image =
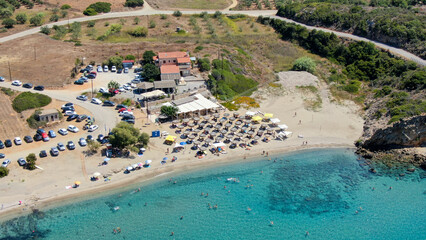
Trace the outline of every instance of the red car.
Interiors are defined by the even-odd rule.
[[[90,72],[90,74],[92,74],[96,76],[97,76],[97,73],[94,71]]]
[[[120,108],[118,112],[120,113],[127,110],[127,108],[121,108],[121,110]]]

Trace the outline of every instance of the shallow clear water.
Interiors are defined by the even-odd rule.
[[[352,151],[340,149],[306,151],[272,157],[276,162],[265,159],[223,166],[216,168],[175,176],[170,183],[168,178],[143,187],[140,192],[134,192],[137,186],[122,193],[76,203],[23,217],[2,223],[0,231],[0,239],[25,239],[33,237],[40,239],[308,239],[426,239],[426,231],[423,225],[426,219],[426,181],[420,179],[417,172],[398,180],[394,177],[373,175],[360,165]],[[229,182],[225,180],[230,177],[237,178],[240,182]],[[113,228],[120,227],[122,232],[114,235]],[[117,205],[121,209],[113,211]]]

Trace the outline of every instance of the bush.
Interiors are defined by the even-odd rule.
[[[51,16],[49,20],[52,22],[57,22],[59,20],[59,16],[55,14],[51,15]]]
[[[126,0],[125,4],[123,5],[126,7],[139,7],[144,5],[144,1],[142,0]]]
[[[84,10],[83,13],[85,15],[89,16],[93,16],[99,14],[92,8],[88,8]]]
[[[30,19],[30,24],[34,25],[35,26],[41,26],[43,22],[43,14],[40,13],[36,15],[31,18]]]
[[[51,29],[47,26],[43,26],[42,28],[41,26],[40,32],[44,34],[49,35],[51,33]]]
[[[26,120],[30,128],[35,129],[39,129],[37,128],[43,127],[48,123],[44,121],[38,121],[38,115],[42,112],[39,110],[37,110]]]
[[[27,161],[26,167],[27,169],[32,170],[36,169],[36,161],[37,159],[35,154],[34,153],[30,153],[26,158],[26,163]]]
[[[13,11],[11,9],[7,8],[0,8],[0,18],[9,18],[13,15]]]
[[[97,2],[95,3],[90,5],[85,9],[92,9],[98,13],[106,13],[111,11],[111,3],[103,2]]]
[[[107,60],[103,62],[103,65],[108,65],[109,68],[113,67],[111,66],[116,66],[118,68],[122,68],[123,65],[122,64],[123,58],[120,56],[113,56],[111,57]]]
[[[88,21],[87,26],[90,27],[94,27],[96,23],[96,21],[92,20],[93,21]]]
[[[199,67],[201,72],[209,71],[211,70],[210,61],[208,58],[202,58],[204,59],[199,59],[198,62]]]
[[[15,91],[9,88],[5,88],[3,87],[2,86],[1,91],[4,93],[8,96],[13,96],[15,92]]]
[[[361,82],[356,80],[354,80],[350,81],[347,85],[343,87],[344,90],[350,93],[357,93],[359,90],[361,86]]]
[[[88,148],[91,153],[96,153],[101,146],[101,145],[98,141],[94,141],[92,140],[93,141],[88,141],[87,146],[88,144]]]
[[[222,12],[218,11],[216,11],[213,16],[215,18],[219,18],[222,14]]]
[[[126,55],[125,58],[125,60],[136,60],[135,56],[133,55]]]
[[[20,94],[13,100],[12,106],[16,112],[21,112],[28,109],[40,108],[45,106],[49,104],[50,103],[52,99],[48,96],[42,94],[36,93],[26,92],[24,92]]]
[[[156,25],[155,21],[151,20],[150,19],[149,28],[155,28],[156,26]]]
[[[160,14],[160,18],[163,20],[167,19],[169,17],[165,14]]]
[[[27,18],[28,19],[26,14],[24,13],[20,13],[16,15],[16,20],[18,24],[25,24],[27,22]]]
[[[133,20],[135,25],[138,25],[140,22],[140,18],[136,17],[135,16],[134,20]]]
[[[148,33],[148,29],[144,27],[136,27],[135,29],[128,31],[128,34],[135,37],[146,37]]]
[[[139,136],[138,141],[138,142],[142,144],[145,148],[148,145],[150,137],[147,133],[143,133]]]
[[[313,59],[312,59],[308,57],[302,57],[298,59],[297,59],[294,64],[292,70],[297,71],[306,71],[312,73],[316,72],[315,71],[316,65]]]
[[[16,21],[12,19],[8,18],[7,18],[3,20],[2,23],[6,28],[13,28],[13,27],[16,23]]]
[[[62,10],[66,10],[71,8],[71,6],[67,4],[63,4],[65,5],[62,5],[60,9]]]
[[[176,12],[173,12],[173,16],[178,17],[182,16],[182,12],[178,11],[174,11]]]
[[[2,178],[8,175],[9,173],[9,169],[5,167],[0,166],[0,178]]]
[[[194,53],[196,53],[204,49],[204,47],[202,46],[197,46],[194,51]]]
[[[62,10],[61,13],[61,18],[64,18],[68,16],[68,12],[66,10]]]

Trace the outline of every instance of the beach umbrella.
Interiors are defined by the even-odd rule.
[[[205,140],[206,143],[210,143],[212,140],[208,138],[208,139]]]
[[[241,120],[245,119],[245,116],[239,116],[238,118]]]
[[[203,117],[205,120],[209,120],[210,118],[210,116],[206,115],[207,116],[203,116]]]
[[[152,162],[152,160],[146,160],[145,163],[147,165],[151,164]]]
[[[249,135],[253,135],[254,134],[254,130],[253,132],[252,130],[248,132]]]
[[[221,132],[222,134],[226,134],[227,132],[224,128]]]
[[[266,119],[269,119],[273,117],[273,114],[271,113],[265,113],[264,116]]]
[[[224,117],[227,117],[231,115],[228,113],[224,113]]]
[[[241,125],[243,123],[240,121],[235,122],[236,125]]]
[[[237,112],[233,112],[233,116],[236,117],[238,117],[240,114]]]
[[[132,171],[133,169],[133,167],[131,166],[129,166],[125,169],[128,171]]]
[[[203,127],[207,124],[203,122],[203,123],[198,124],[202,127]]]
[[[207,148],[203,146],[202,147],[201,145],[200,150],[204,151],[208,149]]]
[[[143,167],[143,163],[141,162],[140,161],[137,165],[139,166],[137,167]]]
[[[193,131],[197,133],[200,132],[201,130],[202,129],[198,129],[198,128]]]
[[[220,137],[220,136],[216,138],[216,142],[217,140],[218,142],[224,139],[222,138],[224,137]]]
[[[132,168],[136,169],[138,166],[138,164],[136,163],[132,165]]]
[[[147,150],[144,148],[140,148],[141,153],[142,152],[145,152]]]
[[[199,121],[201,119],[198,117],[194,117],[193,120],[195,121]]]
[[[222,126],[220,125],[216,125],[215,127],[216,129],[220,129]]]
[[[211,124],[215,124],[216,122],[216,121],[212,119],[208,122]]]
[[[233,125],[231,123],[227,123],[226,122],[225,127],[231,127]]]
[[[193,123],[189,123],[188,126],[190,127],[194,127],[196,125]]]
[[[236,135],[239,137],[243,137],[245,135],[242,133],[237,133]]]
[[[75,181],[74,185],[75,184],[76,185],[80,185],[82,183],[79,181]]]
[[[219,118],[220,117],[219,113],[216,113],[212,115],[216,118]]]
[[[205,135],[207,134],[203,133],[199,135],[201,136],[199,137],[203,137],[202,138],[207,136]]]
[[[194,135],[190,135],[189,137],[190,139],[194,139],[196,137]]]
[[[253,130],[256,130],[257,128],[257,126],[253,126],[255,125],[251,126],[252,131]]]
[[[235,128],[231,128],[232,133],[233,132],[236,132],[238,129],[234,127]]]
[[[110,158],[106,158],[102,161],[107,162],[111,161],[110,160]]]
[[[189,119],[183,119],[184,124],[185,123],[187,123],[191,120]]]
[[[172,122],[173,124],[177,124],[179,121],[177,120],[173,120]]]
[[[232,138],[234,136],[232,134],[228,134],[226,137],[228,138]]]
[[[223,118],[219,120],[221,121],[220,122],[222,123],[226,121],[227,120]]]
[[[218,135],[217,134],[217,132],[213,132],[209,135],[214,136]]]
[[[168,159],[169,158],[165,157],[164,156],[163,161],[167,161]]]
[[[93,173],[93,177],[97,178],[101,176],[102,176],[102,174],[98,172],[94,172],[96,173]]]
[[[231,121],[235,121],[237,119],[234,117],[230,117],[229,120]]]
[[[248,129],[247,127],[242,127],[243,132],[244,131]]]
[[[184,134],[188,135],[191,131],[187,129],[187,130],[184,131]]]
[[[186,126],[181,125],[178,126],[179,129],[182,129]]]
[[[255,136],[254,139],[257,140],[261,137],[259,136]]]

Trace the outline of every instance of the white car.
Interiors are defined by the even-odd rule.
[[[102,104],[102,101],[96,98],[92,98],[91,103],[98,104],[98,105]]]
[[[68,133],[68,131],[64,128],[60,128],[62,129],[59,129],[58,133],[62,135],[67,135]]]
[[[120,92],[125,92],[126,91],[121,85],[118,90]]]
[[[139,79],[134,79],[130,82],[133,84],[137,84],[141,82]]]
[[[12,162],[8,159],[4,160],[2,163],[2,167],[6,167]]]
[[[0,82],[4,82],[5,80],[5,78],[1,76],[0,77]]]
[[[109,70],[107,65],[105,65],[103,70],[104,72],[108,72]]]
[[[116,70],[116,66],[112,66],[111,68],[111,72],[116,72],[117,68]]]
[[[84,138],[80,138],[79,141],[80,146],[87,146],[87,143],[85,139]]]
[[[73,111],[68,110],[67,112],[66,110],[64,115],[66,116],[70,116],[76,114],[76,113],[77,112]]]
[[[61,106],[61,109],[68,107],[74,107],[74,104],[69,102],[70,103],[67,103]]]
[[[79,129],[73,125],[69,125],[68,127],[68,131],[76,133],[80,130]]]
[[[129,73],[129,68],[125,67],[127,68],[124,68],[124,73]]]
[[[129,111],[121,111],[123,112],[119,113],[119,116],[122,116],[127,114],[128,115],[133,115],[133,112]]]
[[[89,98],[85,95],[80,95],[76,98],[79,100],[83,101],[87,101],[88,99]]]
[[[14,139],[15,145],[21,145],[22,143],[22,139],[21,141],[20,137],[17,137]]]
[[[108,90],[106,88],[102,87],[99,89],[100,94],[101,93],[108,93]]]
[[[103,72],[103,70],[101,66],[98,66],[97,68],[97,72]]]
[[[12,85],[17,86],[21,86],[22,84],[22,82],[18,80],[14,80],[13,82],[12,80]]]
[[[92,125],[88,127],[88,131],[91,132],[92,132],[98,129],[99,128],[98,125]]]
[[[128,85],[123,85],[122,87],[126,90],[130,91],[132,88]]]

